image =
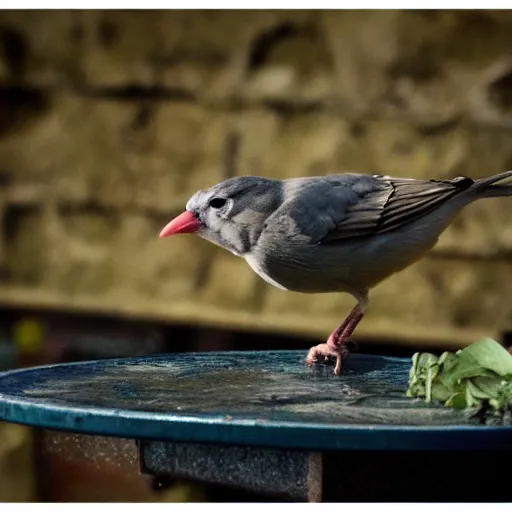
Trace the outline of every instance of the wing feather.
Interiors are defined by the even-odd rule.
[[[382,233],[397,229],[410,222],[414,221],[473,185],[473,179],[461,177],[450,180],[420,180],[396,178],[378,175],[374,177],[376,182],[374,187],[360,195],[359,199],[348,206],[343,217],[329,233],[320,242],[325,243],[351,237]]]

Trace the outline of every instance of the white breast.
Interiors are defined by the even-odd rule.
[[[265,271],[254,254],[248,253],[243,256],[246,261],[253,270],[256,273],[264,280],[268,283],[282,290],[289,290],[280,284],[269,276]]]

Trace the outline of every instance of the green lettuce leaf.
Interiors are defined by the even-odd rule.
[[[469,370],[470,367],[479,373],[483,369],[489,370],[501,376],[512,375],[512,356],[501,344],[490,338],[486,338],[465,348],[460,352],[459,359],[461,366]]]
[[[411,368],[409,374],[409,384],[406,393],[408,397],[422,398],[427,402],[441,402],[444,406],[459,409],[468,409],[479,410],[483,408],[490,408],[496,413],[502,413],[506,410],[512,410],[512,355],[498,342],[490,338],[484,338],[457,352],[445,352],[440,356],[428,353],[417,353],[413,355]]]

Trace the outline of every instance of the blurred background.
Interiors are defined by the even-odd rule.
[[[281,291],[264,283],[242,260],[192,235],[159,240],[159,230],[183,209],[190,194],[231,176],[248,174],[284,178],[350,171],[420,178],[484,177],[512,168],[512,11],[299,11],[2,11],[0,18],[0,370],[38,364],[158,353],[217,350],[306,349],[326,338],[353,306],[353,298],[335,294],[308,296]],[[482,201],[465,209],[426,258],[374,289],[368,313],[354,335],[359,351],[408,356],[421,349],[435,352],[458,349],[485,335],[508,344],[512,325],[512,201],[506,198]],[[157,493],[139,479],[136,466],[69,460],[58,450],[39,451],[38,435],[29,429],[0,423],[0,501],[144,501],[202,499],[187,488]]]

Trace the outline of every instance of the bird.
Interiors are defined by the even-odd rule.
[[[344,361],[349,355],[348,342],[368,309],[370,292],[375,286],[423,258],[436,244],[439,237],[463,208],[479,199],[512,195],[512,183],[499,183],[512,176],[511,170],[490,177],[475,179],[464,176],[447,179],[422,179],[350,172],[320,176],[290,178],[282,180],[259,176],[235,176],[207,188],[199,190],[190,197],[183,212],[163,227],[159,238],[180,234],[195,234],[245,260],[255,273],[268,283],[280,289],[308,294],[341,292],[351,294],[357,303],[340,325],[331,333],[326,342],[310,347],[304,362],[309,366],[319,363],[334,363],[334,375],[340,375]]]

